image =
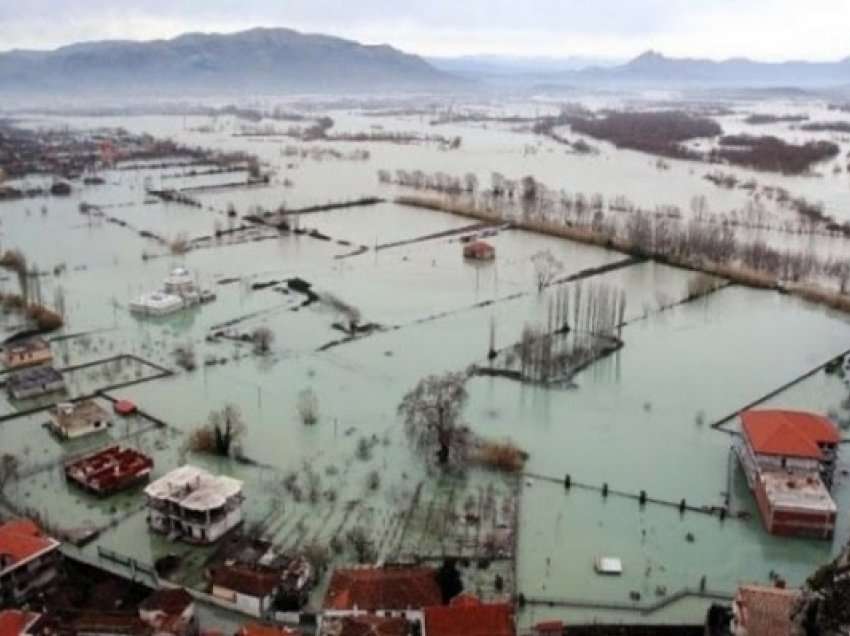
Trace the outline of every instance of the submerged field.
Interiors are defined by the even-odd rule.
[[[144,421],[122,422],[107,434],[152,454],[157,477],[180,465],[184,438],[215,409],[234,402],[247,422],[241,450],[249,462],[190,454],[187,460],[245,480],[247,524],[286,551],[331,543],[355,527],[365,530],[382,560],[469,558],[463,572],[469,588],[495,598],[495,575],[503,575],[508,591],[545,604],[527,603],[520,616],[523,625],[553,617],[574,621],[700,621],[710,599],[686,598],[648,613],[640,611],[686,587],[731,594],[740,581],[765,581],[774,572],[796,585],[850,539],[850,456],[844,450],[835,491],[840,521],[833,542],[778,539],[765,534],[739,468],[729,462],[730,435],[710,425],[847,350],[848,317],[787,296],[732,285],[683,305],[695,273],[647,261],[633,263],[614,251],[511,229],[494,229],[495,263],[465,263],[459,237],[473,221],[448,214],[385,203],[301,215],[298,224],[331,240],[267,228],[238,230],[177,256],[139,231],[192,239],[237,226],[254,206],[295,208],[372,195],[391,199],[396,187],[378,185],[376,170],[392,168],[476,172],[484,182],[491,171],[534,176],[551,187],[628,196],[646,206],[674,203],[686,208],[693,195],[705,194],[716,211],[746,206],[746,192],[719,190],[703,178],[704,164],[673,161],[669,171],[659,171],[647,155],[604,147],[601,154],[583,158],[510,127],[454,124],[436,127],[440,135],[463,135],[462,149],[447,152],[433,144],[323,143],[345,153],[362,146],[372,153],[365,161],[294,159],[281,152],[292,140],[234,137],[235,122],[219,120],[211,133],[194,132],[207,118],[67,119],[72,127],[116,125],[203,146],[256,153],[277,172],[267,187],[208,188],[241,180],[241,175],[174,176],[181,168],[105,171],[106,185],[80,187],[69,197],[0,202],[1,245],[21,249],[41,271],[41,292],[48,303],[61,288],[68,312],[54,349],[63,367],[129,354],[177,373],[158,378],[144,363],[107,372],[95,365],[74,379],[74,396],[104,390],[111,398],[130,398],[163,426]],[[624,348],[580,373],[571,387],[548,388],[503,378],[471,378],[465,420],[476,433],[511,440],[530,454],[523,477],[472,469],[462,478],[434,474],[409,446],[396,410],[401,398],[420,378],[483,362],[491,345],[507,347],[518,341],[525,324],[544,324],[560,287],[603,285],[625,292]],[[0,421],[0,445],[21,458],[20,478],[5,486],[7,504],[20,511],[36,511],[56,528],[101,532],[81,553],[95,560],[101,548],[150,564],[167,553],[184,555],[175,581],[198,587],[210,550],[189,548],[148,532],[138,490],[101,501],[72,489],[61,476],[62,458],[109,442],[106,437],[64,446],[43,429],[44,411]],[[127,311],[132,298],[157,288],[173,266],[186,265],[217,300],[166,319],[138,319]],[[846,423],[846,385],[820,371],[768,400],[770,405],[827,412]],[[800,192],[823,191],[829,213],[838,215],[849,201],[847,176],[827,175],[815,186],[804,177],[763,176]],[[746,515],[726,517],[669,507],[562,485],[567,473],[576,482],[697,506],[723,506]],[[586,277],[536,290],[531,256],[547,249],[564,265],[559,278]],[[378,329],[353,339],[333,326],[344,318],[329,296],[342,300]],[[146,185],[195,188],[201,208],[149,199]],[[321,300],[304,307],[302,296],[262,284],[293,276],[309,281]],[[259,356],[237,338],[262,325],[275,333],[270,354]],[[298,394],[309,387],[319,399],[319,422],[307,427],[297,417]],[[625,567],[622,578],[597,577],[592,568],[594,556],[620,555]],[[360,113],[333,112],[340,130],[358,131],[377,122]],[[427,121],[413,117],[381,119],[384,129],[434,131]],[[195,371],[180,370],[173,351],[191,344],[199,365]],[[337,565],[355,559],[345,541],[332,558]],[[99,206],[105,216],[80,215],[81,202]],[[22,321],[10,312],[2,321],[10,335]],[[2,416],[35,407],[3,402]],[[846,239],[834,238],[828,249],[848,255]],[[3,291],[14,290],[15,278],[4,274]],[[223,329],[232,337],[209,340],[208,335]],[[285,485],[294,473],[300,494]],[[321,585],[310,602],[320,606]],[[119,380],[141,380],[116,389]],[[57,123],[33,119],[26,126]]]

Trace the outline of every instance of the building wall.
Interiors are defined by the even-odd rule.
[[[0,578],[0,605],[20,603],[42,590],[52,583],[58,575],[59,556],[58,545],[30,560],[19,563],[5,571]]]
[[[148,523],[155,530],[161,532],[168,532],[174,527],[180,527],[184,535],[191,541],[203,543],[211,543],[216,541],[242,521],[242,514],[241,507],[237,507],[220,520],[208,525],[201,523],[190,522],[178,516],[172,516],[148,506]]]
[[[45,348],[32,351],[28,351],[21,353],[16,353],[9,351],[5,352],[3,358],[5,365],[10,368],[17,368],[45,363],[53,359],[49,348]]]
[[[219,586],[214,585],[212,589],[213,596],[232,604],[236,610],[258,617],[262,617],[267,610],[271,608],[272,599],[271,595],[263,597],[257,597],[242,593]]]

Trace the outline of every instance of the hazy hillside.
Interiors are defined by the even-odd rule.
[[[609,68],[592,67],[581,70],[559,74],[559,80],[572,84],[633,85],[743,86],[760,87],[782,86],[815,87],[837,86],[850,83],[850,57],[836,62],[815,62],[795,61],[780,63],[767,63],[741,58],[718,61],[685,58],[681,59],[667,57],[654,51],[649,51],[625,64]]]
[[[320,92],[439,89],[457,87],[462,84],[456,77],[436,69],[418,56],[406,54],[389,46],[366,46],[336,37],[306,34],[286,29],[254,29],[236,34],[186,34],[170,40],[137,41],[104,41],[76,44],[49,51],[12,51],[0,54],[0,94],[35,94],[58,93],[76,95],[94,93],[99,96],[120,95],[200,95],[241,93]]]

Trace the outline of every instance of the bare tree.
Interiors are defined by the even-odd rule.
[[[3,490],[8,482],[18,477],[19,461],[18,457],[10,453],[3,453],[0,457],[0,491]]]
[[[543,250],[534,254],[531,258],[534,265],[535,276],[538,292],[542,292],[544,288],[549,285],[563,268],[563,263],[553,256],[550,250]]]
[[[316,395],[312,388],[308,388],[301,391],[299,394],[296,408],[303,424],[308,425],[312,425],[317,423],[319,416],[319,403]]]
[[[237,406],[233,404],[227,404],[221,411],[213,411],[210,415],[208,420],[210,429],[213,433],[216,453],[223,456],[228,456],[235,441],[244,434],[245,429],[245,425],[240,412]]]
[[[444,468],[451,463],[460,463],[465,459],[466,441],[466,431],[462,423],[461,414],[467,398],[467,392],[465,388],[466,376],[462,373],[448,373],[441,376],[431,375],[419,381],[417,385],[405,395],[398,408],[398,413],[403,416],[406,432],[412,444],[418,449],[435,454],[438,465]]]
[[[269,352],[275,336],[273,331],[267,327],[262,326],[256,328],[252,333],[252,340],[255,353],[263,355]]]

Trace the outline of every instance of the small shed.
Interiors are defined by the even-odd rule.
[[[465,245],[463,249],[463,255],[466,259],[482,261],[489,261],[495,259],[495,249],[491,244],[484,241],[478,240]]]
[[[6,344],[3,349],[2,354],[2,360],[5,366],[12,369],[29,366],[40,365],[52,361],[52,355],[49,343],[41,338],[30,338],[22,341]]]

